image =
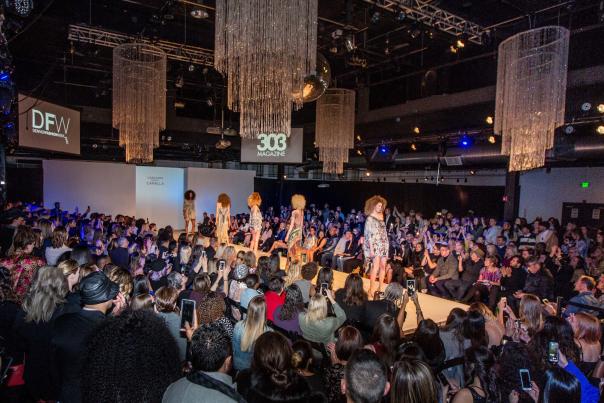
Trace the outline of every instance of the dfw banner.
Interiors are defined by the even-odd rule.
[[[303,133],[303,128],[292,128],[290,137],[288,138],[282,133],[261,134],[255,139],[241,139],[241,162],[258,163],[302,163]]]
[[[80,113],[81,112],[20,94],[18,98],[19,120],[19,146],[74,154],[80,154]]]

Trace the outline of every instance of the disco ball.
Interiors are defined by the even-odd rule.
[[[297,99],[302,98],[304,103],[311,102],[316,100],[321,97],[330,84],[331,78],[331,69],[329,64],[325,57],[321,54],[317,52],[316,73],[310,75],[305,78],[302,94],[296,92],[293,96]]]

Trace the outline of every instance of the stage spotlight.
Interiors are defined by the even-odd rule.
[[[174,103],[174,108],[177,109],[181,109],[185,108],[185,102],[180,100],[176,100]]]
[[[413,128],[413,132],[416,134],[420,134],[420,130],[419,126],[416,126]]]
[[[190,64],[188,67],[188,71],[191,72],[193,72],[195,70],[195,66],[194,64]]]
[[[10,81],[10,73],[3,70],[1,71],[0,72],[0,82],[6,82]]]
[[[191,17],[192,17],[196,19],[205,19],[209,18],[209,14],[206,10],[202,9],[193,9],[190,13]]]
[[[415,143],[412,143],[411,146],[410,145],[412,151],[417,151],[417,147]]]
[[[287,179],[287,175],[283,175],[283,179]]]
[[[400,10],[396,15],[396,20],[399,22],[401,22],[405,20],[407,16],[405,12],[402,10]]]
[[[567,125],[564,129],[565,134],[569,135],[575,132],[575,129],[573,125]]]
[[[488,142],[492,144],[494,144],[496,141],[496,139],[494,135],[490,135],[488,138]]]
[[[587,102],[585,102],[581,105],[581,109],[583,112],[587,112],[590,111],[592,107],[591,103]]]
[[[604,125],[599,125],[596,130],[598,134],[604,135]]]
[[[410,36],[412,37],[410,38],[416,39],[421,34],[421,30],[420,30],[416,28],[412,30]]]
[[[363,154],[363,153],[360,149],[356,149],[358,150],[356,151],[359,156],[362,156]]]
[[[386,154],[388,151],[388,147],[385,145],[381,145],[379,148],[379,152],[382,154]]]
[[[365,176],[369,177],[370,175],[371,177],[371,172],[370,171],[366,171]]]
[[[465,41],[461,38],[460,38],[456,40],[455,45],[458,49],[464,48],[465,46]]]
[[[470,172],[470,175],[475,175],[475,171],[474,170],[470,170],[469,174]]]
[[[424,177],[424,181],[427,182],[428,181],[428,177]]]
[[[348,52],[351,52],[356,49],[355,40],[353,35],[352,34],[347,36],[344,42],[345,47]]]
[[[361,141],[362,139],[360,135],[357,135],[356,138],[357,141]]]
[[[458,52],[458,48],[454,47],[456,46],[451,45],[449,49],[450,52],[454,54],[456,54]]]
[[[371,23],[375,24],[378,23],[381,17],[381,15],[379,11],[377,9],[376,12],[375,10],[371,16]]]
[[[599,113],[604,113],[604,104],[598,104],[597,109]]]
[[[473,143],[473,142],[472,138],[466,135],[463,135],[460,140],[459,144],[462,148],[466,148],[471,146]]]
[[[494,121],[492,116],[487,116],[485,120],[487,124],[492,125]]]

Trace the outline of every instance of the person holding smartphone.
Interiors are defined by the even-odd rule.
[[[315,293],[309,302],[308,311],[299,313],[299,324],[304,338],[309,341],[328,344],[335,341],[335,337],[334,333],[346,320],[346,315],[344,311],[335,300],[333,293],[329,288],[322,287],[321,292]],[[335,316],[328,316],[328,300],[333,308]]]

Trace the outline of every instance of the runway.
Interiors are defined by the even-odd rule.
[[[431,319],[439,325],[444,324],[450,311],[454,308],[460,308],[467,311],[468,305],[422,293],[418,293],[419,303],[425,319]],[[417,327],[417,321],[415,309],[413,302],[409,302],[406,308],[407,316],[403,328],[404,333],[412,333]],[[344,287],[345,281],[348,274],[346,273],[334,270],[334,277],[333,290],[335,291]],[[364,290],[369,291],[369,279],[363,278]],[[238,253],[239,250],[247,251],[251,249],[238,245],[233,245]],[[287,261],[286,257],[281,257],[281,267],[285,268]],[[268,253],[259,252],[256,256],[268,256]]]

